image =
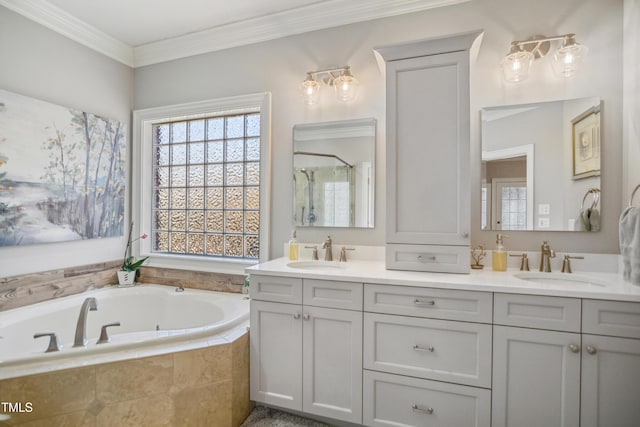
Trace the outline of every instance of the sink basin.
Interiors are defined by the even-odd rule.
[[[541,284],[558,285],[578,285],[603,287],[607,286],[607,283],[585,276],[578,275],[571,273],[555,273],[533,272],[523,272],[514,274],[514,277],[524,280]]]
[[[346,268],[345,264],[341,263],[325,261],[293,261],[286,263],[287,267],[294,268],[302,269],[323,270],[342,269]]]

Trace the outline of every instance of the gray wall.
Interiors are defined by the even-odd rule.
[[[607,144],[603,180],[603,232],[596,234],[553,232],[511,232],[510,249],[536,250],[545,238],[558,251],[618,252],[617,222],[621,207],[622,167],[622,0],[513,1],[509,0],[475,0],[471,2],[429,11],[334,28],[140,68],[135,71],[135,108],[144,108],[246,93],[268,91],[273,93],[272,132],[273,207],[271,257],[282,256],[282,244],[288,240],[291,226],[291,187],[292,126],[299,123],[366,117],[375,117],[378,121],[378,140],[376,156],[376,228],[369,230],[329,230],[337,244],[383,245],[385,241],[384,225],[385,192],[384,183],[385,99],[384,78],[375,61],[372,49],[376,46],[484,28],[484,38],[472,71],[472,189],[480,188],[479,111],[481,107],[591,96],[600,96],[604,103],[604,140]],[[558,80],[551,72],[549,57],[535,63],[530,80],[518,85],[507,85],[501,80],[498,64],[512,40],[526,38],[534,34],[555,34],[575,32],[579,41],[590,47],[585,72],[571,81]],[[307,71],[348,64],[361,83],[361,97],[353,104],[341,105],[329,97],[321,97],[319,105],[309,109],[302,102],[298,89]],[[472,244],[494,245],[494,233],[480,231],[479,191],[472,191]],[[327,230],[299,230],[299,241],[320,242],[326,237]]]
[[[53,103],[116,119],[126,124],[129,131],[133,88],[133,71],[129,68],[0,6],[0,88]],[[123,255],[126,242],[125,237],[50,244],[0,248],[0,277],[81,265],[118,259]]]

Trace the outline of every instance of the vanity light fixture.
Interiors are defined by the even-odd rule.
[[[501,64],[504,80],[513,83],[523,81],[528,77],[530,67],[534,60],[544,57],[549,51],[551,46],[552,41],[562,40],[561,45],[554,53],[553,58],[553,68],[555,73],[561,77],[570,78],[576,75],[588,51],[587,47],[576,42],[574,33],[550,37],[537,35],[522,41],[512,41],[510,51],[502,60]]]
[[[305,102],[309,105],[317,104],[320,88],[320,81],[328,86],[333,86],[337,99],[343,102],[347,102],[351,101],[355,98],[358,84],[358,80],[351,74],[349,66],[334,68],[308,72],[305,80],[301,86]]]

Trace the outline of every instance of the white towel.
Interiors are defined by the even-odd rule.
[[[584,231],[590,231],[595,232],[600,231],[600,214],[598,208],[587,208],[580,211],[580,220]]]
[[[624,279],[636,285],[640,286],[640,209],[632,206],[624,210],[620,217],[619,232],[619,237],[624,269],[623,274]]]

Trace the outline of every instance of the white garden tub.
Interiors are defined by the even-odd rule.
[[[6,311],[0,313],[0,379],[9,378],[57,370],[182,351],[230,342],[247,331],[249,315],[249,302],[245,295],[188,289],[178,293],[175,287],[154,285],[138,285],[130,288],[109,287]],[[89,297],[96,298],[99,309],[87,313],[86,334],[89,343],[84,347],[73,347],[76,326],[82,304]],[[62,347],[61,351],[45,353],[49,343],[49,337],[34,339],[34,334],[55,332]],[[119,322],[122,326],[109,327],[111,342],[97,344],[102,325]]]

